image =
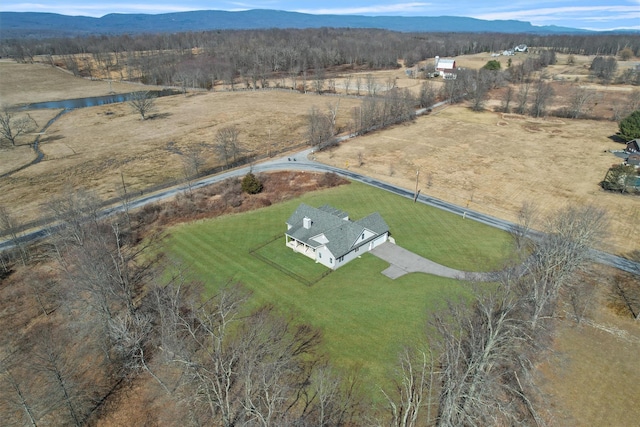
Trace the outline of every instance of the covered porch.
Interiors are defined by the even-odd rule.
[[[300,253],[314,260],[316,259],[316,248],[309,245],[288,235],[285,235],[286,241],[286,245],[292,249],[296,252]]]

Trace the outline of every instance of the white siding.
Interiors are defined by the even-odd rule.
[[[324,265],[329,268],[334,269],[336,268],[336,262],[335,258],[331,252],[324,246],[317,249],[316,254],[316,261]]]
[[[360,247],[351,251],[342,257],[335,261],[333,268],[337,268],[342,266],[361,255],[376,247],[380,245],[388,240],[388,232],[383,234]]]

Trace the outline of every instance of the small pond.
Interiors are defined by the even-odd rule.
[[[28,104],[21,108],[27,110],[36,109],[63,109],[68,110],[123,102],[130,101],[136,92],[131,93],[117,94],[102,96],[54,101],[42,102]],[[154,91],[150,91],[157,97],[161,97],[179,94],[179,91],[170,89],[164,89],[166,90]]]

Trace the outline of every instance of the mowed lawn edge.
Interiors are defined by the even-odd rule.
[[[269,241],[278,234],[282,234],[281,245],[285,245],[286,220],[301,202],[314,206],[328,204],[348,212],[351,219],[359,219],[373,212],[379,212],[388,224],[397,244],[444,265],[468,271],[486,271],[499,268],[508,256],[511,238],[508,234],[440,210],[358,183],[308,193],[299,198],[253,211],[179,225],[168,229],[165,248],[168,255],[184,263],[197,281],[202,281],[212,294],[230,282],[239,282],[252,292],[252,305],[272,304],[282,313],[321,329],[323,336],[323,348],[336,366],[346,368],[358,366],[369,381],[383,382],[396,361],[402,346],[416,340],[423,334],[428,313],[440,307],[445,300],[468,294],[469,284],[454,280],[418,273],[392,280],[381,274],[388,264],[370,254],[366,254],[308,286],[249,253]],[[291,251],[290,255],[295,261],[295,272],[312,281],[318,277],[320,265]],[[282,250],[270,260],[283,260]],[[302,268],[307,261],[308,269]]]

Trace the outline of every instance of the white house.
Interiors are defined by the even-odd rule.
[[[316,208],[302,203],[286,222],[287,228],[285,235],[286,245],[294,250],[334,270],[360,255],[380,245],[389,239],[389,227],[379,214],[375,213],[356,221],[351,221],[347,213],[326,205]]]
[[[526,44],[522,44],[515,47],[514,47],[513,51],[516,52],[527,52],[528,50],[528,48]]]
[[[439,56],[435,56],[435,70],[442,76],[446,79],[450,79],[455,78],[456,74],[456,64],[455,59],[440,58]]]

